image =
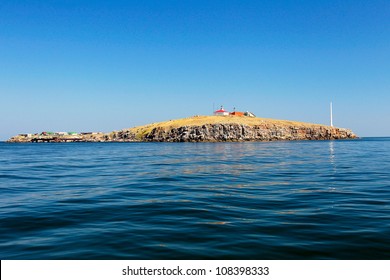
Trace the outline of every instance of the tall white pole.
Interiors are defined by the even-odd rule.
[[[332,101],[330,104],[330,126],[333,127],[333,114],[332,105]]]

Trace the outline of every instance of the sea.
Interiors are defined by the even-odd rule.
[[[56,259],[155,260],[217,259],[308,260],[331,259],[390,259],[390,138],[361,138],[355,140],[317,141],[244,142],[240,143],[32,143],[26,144],[0,143],[0,259]]]

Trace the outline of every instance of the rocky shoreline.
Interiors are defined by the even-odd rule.
[[[258,118],[248,121],[244,118],[234,117],[203,117],[197,116],[177,121],[171,121],[105,133],[85,133],[69,135],[63,135],[53,134],[49,135],[39,134],[22,134],[10,138],[7,142],[13,143],[46,142],[158,142],[229,142],[262,141],[299,140],[324,140],[353,139],[358,137],[352,131],[348,129],[332,127],[323,125],[310,124],[298,122],[271,120]]]
[[[287,127],[271,125],[248,126],[240,124],[211,124],[213,125],[191,126],[186,126],[169,129],[155,128],[149,133],[144,136],[143,141],[162,142],[224,142],[247,141],[267,141],[290,140],[325,140],[348,139],[358,138],[353,132],[347,129],[332,128],[321,126],[315,128],[307,127]]]

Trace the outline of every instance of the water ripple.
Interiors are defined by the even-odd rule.
[[[369,138],[355,141],[310,141],[253,143],[111,143],[26,144],[22,145],[0,143],[0,250],[2,259],[390,259],[390,138]]]

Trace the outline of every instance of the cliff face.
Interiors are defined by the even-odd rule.
[[[150,132],[145,134],[142,139],[144,141],[171,142],[214,142],[237,141],[263,141],[286,140],[321,140],[344,139],[352,139],[357,137],[351,130],[324,126],[304,127],[306,126],[281,126],[269,124],[250,126],[232,123],[233,124],[207,124],[200,126],[184,126],[176,128],[169,128],[155,127]]]
[[[38,134],[30,135],[20,135],[12,138],[7,142],[216,142],[239,141],[263,141],[286,140],[322,140],[345,139],[352,139],[357,137],[351,130],[301,122],[275,120],[260,118],[239,117],[231,116],[197,116],[189,118],[158,123],[107,133],[82,133],[75,136],[47,135]]]

